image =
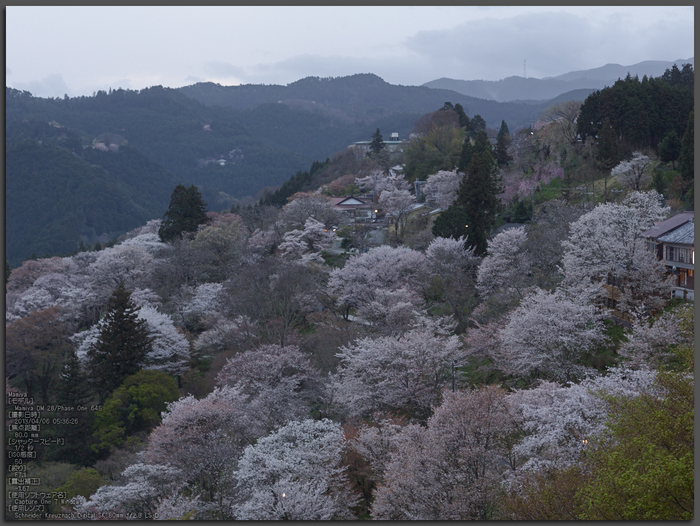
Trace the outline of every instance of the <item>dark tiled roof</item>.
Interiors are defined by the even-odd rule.
[[[690,221],[671,231],[658,237],[658,241],[665,243],[692,245],[694,246],[694,221]]]
[[[682,212],[670,218],[655,225],[655,226],[641,234],[642,237],[653,238],[655,239],[659,237],[694,219],[694,211],[685,211],[687,212]]]

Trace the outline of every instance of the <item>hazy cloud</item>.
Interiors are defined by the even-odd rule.
[[[669,32],[660,21],[657,28],[642,28],[630,23],[621,16],[612,16],[594,23],[578,15],[562,12],[529,13],[503,19],[486,18],[461,24],[448,30],[423,31],[405,40],[405,46],[421,56],[429,58],[434,64],[454,78],[495,80],[514,75],[522,75],[525,59],[528,77],[554,76],[576,69],[584,69],[601,66],[610,60],[601,61],[601,57],[616,56],[616,62],[627,65],[649,59],[675,60],[666,55],[676,50],[692,48],[692,20],[682,21],[673,43],[668,42]]]
[[[227,62],[217,61],[210,61],[205,63],[204,70],[207,74],[219,78],[227,78],[232,77],[238,79],[242,79],[245,75],[244,70]]]
[[[55,73],[57,74],[52,74],[38,81],[20,82],[13,83],[12,87],[21,90],[29,91],[33,95],[39,97],[50,97],[63,96],[57,94],[65,94],[72,96],[73,92],[64,82],[61,74]]]

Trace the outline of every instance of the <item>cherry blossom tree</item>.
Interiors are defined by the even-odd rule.
[[[445,394],[444,401],[427,423],[427,428],[416,425],[407,426],[391,439],[393,447],[384,477],[384,483],[377,489],[371,511],[373,519],[410,520],[460,520],[489,519],[494,506],[504,458],[509,454],[510,438],[517,431],[516,420],[506,402],[507,393],[499,387],[490,386],[471,391]]]
[[[395,234],[400,241],[403,237],[403,233],[405,229],[408,216],[415,202],[415,197],[407,190],[400,190],[396,188],[394,189],[382,192],[379,198],[379,205],[385,210],[386,214],[393,219]]]
[[[161,371],[177,377],[187,370],[190,355],[190,345],[180,329],[174,326],[172,319],[169,315],[162,313],[150,306],[144,306],[138,310],[138,318],[145,320],[148,331],[152,339],[152,350],[146,355],[144,368]]]
[[[589,441],[604,432],[608,409],[603,395],[633,397],[643,392],[653,393],[655,374],[648,370],[632,370],[625,368],[612,368],[604,375],[585,379],[579,384],[571,383],[564,385],[546,381],[534,388],[515,391],[508,399],[514,413],[518,416],[523,436],[512,449],[518,459],[517,468],[507,473],[507,487],[517,488],[522,478],[533,472],[569,466],[578,462]]]
[[[200,226],[191,244],[191,248],[196,255],[196,268],[199,281],[216,282],[225,280],[233,270],[236,262],[242,255],[244,233],[240,221],[240,217],[234,214],[211,214],[209,222]]]
[[[638,151],[634,151],[630,160],[621,162],[611,170],[611,175],[615,178],[622,184],[638,192],[645,186],[649,179],[648,169],[652,162],[647,156]]]
[[[452,325],[446,318],[427,318],[421,317],[414,328],[399,337],[361,338],[351,345],[343,347],[338,355],[341,362],[337,390],[338,404],[352,417],[368,415],[377,410],[400,411],[417,420],[424,420],[441,398],[442,389],[451,382],[450,372],[453,362],[461,363],[463,353],[458,337],[448,335]]]
[[[292,230],[286,233],[283,238],[283,242],[278,247],[282,253],[284,258],[292,260],[300,260],[304,263],[314,262],[323,264],[323,259],[321,256],[321,252],[331,247],[337,238],[336,234],[331,230],[327,230],[321,222],[309,217],[305,222],[303,230]]]
[[[295,330],[302,326],[307,315],[320,309],[321,305],[318,299],[320,293],[319,284],[323,272],[321,268],[305,266],[299,263],[282,261],[275,258],[269,258],[258,263],[241,266],[235,276],[226,283],[227,311],[229,319],[236,319],[242,315],[252,326],[256,327],[260,338],[266,339],[266,343],[277,343],[281,345],[287,345]]]
[[[498,234],[488,241],[487,253],[477,271],[477,285],[481,294],[487,296],[501,290],[507,293],[515,292],[518,298],[522,298],[529,283],[528,276],[531,264],[530,257],[525,245],[527,238],[525,227],[519,227],[506,230]]]
[[[474,247],[465,248],[465,238],[461,237],[457,239],[437,237],[430,244],[426,250],[426,258],[428,265],[428,271],[431,277],[430,286],[436,288],[435,293],[442,297],[451,308],[452,314],[457,322],[456,332],[462,333],[466,327],[468,315],[475,303],[476,281],[476,273],[481,260],[474,255]]]
[[[389,418],[382,418],[382,414],[376,414],[372,416],[375,421],[372,425],[365,423],[361,426],[359,432],[350,442],[350,447],[362,456],[370,465],[373,473],[373,477],[376,485],[385,485],[384,476],[387,466],[398,449],[399,438],[406,424],[402,421]]]
[[[457,196],[462,175],[458,174],[456,170],[450,171],[441,170],[436,173],[429,176],[423,190],[426,196],[427,201],[434,204],[441,209],[445,210],[453,203]]]
[[[283,207],[278,220],[285,230],[304,228],[307,219],[312,218],[322,223],[327,228],[340,224],[341,220],[340,212],[334,209],[331,201],[329,197],[318,194],[299,194],[290,202]]]
[[[420,283],[426,269],[426,262],[425,255],[420,252],[404,247],[393,248],[385,245],[371,249],[365,253],[350,257],[343,268],[335,269],[331,272],[328,284],[328,290],[337,297],[337,305],[349,308],[354,308],[372,301],[375,297],[375,291],[379,289],[394,290],[401,288],[409,290],[416,290],[420,288]]]
[[[233,507],[236,518],[243,520],[328,520],[334,518],[353,518],[350,508],[356,503],[356,497],[351,491],[342,466],[342,456],[346,446],[340,425],[324,418],[320,421],[308,420],[290,423],[246,448],[241,457],[235,474],[241,494],[239,502]]]
[[[300,420],[309,415],[311,405],[318,400],[321,378],[317,371],[312,367],[308,357],[302,354],[296,346],[263,345],[258,348],[240,353],[229,359],[217,376],[217,386],[225,386],[238,387],[247,397],[251,410],[257,413],[260,422],[267,433],[292,420]]]
[[[668,365],[675,357],[670,350],[679,345],[688,345],[694,342],[694,334],[686,329],[683,322],[684,319],[692,319],[693,314],[691,306],[681,305],[671,311],[663,312],[658,318],[650,320],[634,320],[632,331],[627,337],[628,341],[622,343],[618,352],[621,356],[630,360],[630,365],[636,368],[658,367],[662,365]]]
[[[529,271],[532,275],[531,282],[538,287],[550,289],[559,284],[563,277],[561,270],[563,253],[562,242],[569,237],[571,224],[584,214],[581,208],[569,205],[561,200],[554,200],[544,203],[532,222],[527,225],[527,239],[523,248],[530,254],[530,261],[531,265]]]
[[[565,278],[563,284],[575,294],[592,284],[602,284],[614,277],[621,293],[620,309],[630,312],[637,308],[648,311],[663,305],[668,294],[669,283],[665,268],[645,246],[639,235],[667,216],[669,208],[661,205],[661,196],[655,191],[645,192],[632,192],[621,204],[609,203],[600,205],[571,224],[571,234],[562,244],[565,252],[562,259]]]
[[[577,303],[568,298],[560,291],[552,293],[539,289],[524,298],[518,308],[510,315],[508,323],[499,334],[500,344],[496,357],[497,364],[507,371],[520,375],[530,375],[541,376],[567,381],[595,372],[578,363],[583,353],[592,349],[598,344],[604,342],[604,336],[602,322],[593,305]]]
[[[404,289],[394,291],[381,289],[375,291],[373,300],[359,306],[357,310],[357,317],[370,325],[373,334],[388,335],[396,336],[410,329],[419,315],[418,306],[420,299],[416,294]]]
[[[132,514],[133,518],[142,519],[152,518],[160,498],[176,489],[180,482],[180,470],[172,466],[138,463],[127,467],[122,474],[127,484],[101,486],[88,500],[81,496],[73,499],[73,509],[75,513],[98,514],[97,517],[115,518],[117,514],[121,514],[122,518],[127,518],[125,514]]]
[[[96,298],[89,286],[87,279],[80,266],[70,258],[60,258],[56,257],[37,261],[29,260],[24,262],[22,266],[12,272],[11,277],[6,289],[6,322],[14,321],[34,312],[53,307],[59,308],[64,322],[75,325],[87,320],[87,313],[96,302]]]
[[[381,170],[372,170],[367,176],[355,178],[355,183],[361,190],[367,193],[372,192],[377,196],[386,191],[399,190],[408,190],[408,184],[405,178],[398,174],[390,172],[388,173]]]
[[[96,260],[89,266],[90,285],[97,297],[105,303],[108,298],[119,283],[127,283],[130,289],[137,288],[146,288],[150,286],[154,268],[154,257],[139,244],[121,244],[100,251]]]
[[[257,416],[247,413],[247,397],[238,388],[224,387],[214,389],[208,396],[200,400],[191,395],[169,404],[167,411],[162,414],[161,424],[151,432],[143,457],[147,462],[175,466],[184,470],[180,480],[190,485],[197,484],[200,492],[206,492],[208,500],[223,499],[227,491],[230,472],[243,449],[254,439],[261,435],[261,427],[257,420]]]

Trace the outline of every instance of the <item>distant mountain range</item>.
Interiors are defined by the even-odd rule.
[[[504,119],[512,131],[529,125],[547,107],[556,102],[541,100],[535,101],[499,102],[462,94],[456,90],[433,87],[392,85],[373,74],[358,74],[345,77],[331,78],[308,77],[285,86],[277,85],[255,85],[223,86],[209,82],[178,88],[180,92],[207,106],[218,106],[246,110],[266,104],[279,104],[325,117],[343,126],[371,123],[383,118],[408,114],[419,116],[438,109],[446,102],[462,104],[468,116],[481,115],[489,127],[498,128]],[[592,90],[584,91],[576,90],[569,97],[584,100]],[[550,99],[569,96],[558,90]],[[408,129],[384,131],[399,131],[403,138]]]
[[[586,89],[587,94],[613,84],[617,80],[627,75],[638,76],[658,77],[675,64],[680,68],[686,63],[694,64],[694,57],[673,61],[645,61],[629,66],[610,64],[597,68],[566,73],[555,77],[547,77],[542,79],[513,76],[497,81],[471,80],[459,80],[443,78],[428,82],[422,85],[433,89],[451,90],[472,97],[500,102],[539,102],[551,99],[563,94]]]
[[[514,77],[497,82],[443,80],[453,87],[391,85],[372,73],[336,78],[309,77],[285,86],[273,85],[222,86],[208,82],[174,89],[157,86],[138,91],[122,90],[99,92],[93,96],[58,99],[34,97],[29,93],[6,87],[6,256],[13,267],[34,253],[40,256],[71,252],[80,244],[102,243],[153,218],[162,217],[175,184],[197,184],[211,210],[226,210],[239,201],[248,202],[289,180],[296,171],[307,169],[313,161],[322,161],[356,141],[367,140],[378,127],[386,136],[393,131],[406,139],[421,115],[439,110],[447,102],[462,104],[468,116],[481,115],[489,127],[497,129],[504,119],[512,132],[529,125],[549,106],[568,100],[584,100],[597,87],[611,82],[594,78],[643,70],[632,66],[624,70],[605,67],[552,79],[526,79]],[[649,63],[643,71],[659,75],[673,63]],[[458,91],[465,86],[481,86],[482,92],[475,96]],[[570,76],[587,75],[595,80],[580,81]],[[506,95],[514,100],[498,102]]]

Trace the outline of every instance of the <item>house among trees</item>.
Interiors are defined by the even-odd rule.
[[[647,241],[648,248],[655,251],[658,259],[664,261],[670,273],[674,274],[674,284],[671,296],[694,301],[694,211],[686,211],[678,214],[658,224],[641,234]]]
[[[360,197],[351,196],[347,197],[337,197],[331,198],[333,207],[346,215],[351,223],[360,222],[364,222],[371,221],[376,218],[378,210],[371,196],[364,196]]]
[[[384,143],[384,147],[391,153],[398,151],[403,151],[403,147],[405,142],[400,139],[398,132],[392,132],[389,138]],[[361,141],[355,142],[348,146],[348,150],[353,150],[362,154],[363,157],[367,155],[370,151],[371,140],[367,140],[365,141]]]

